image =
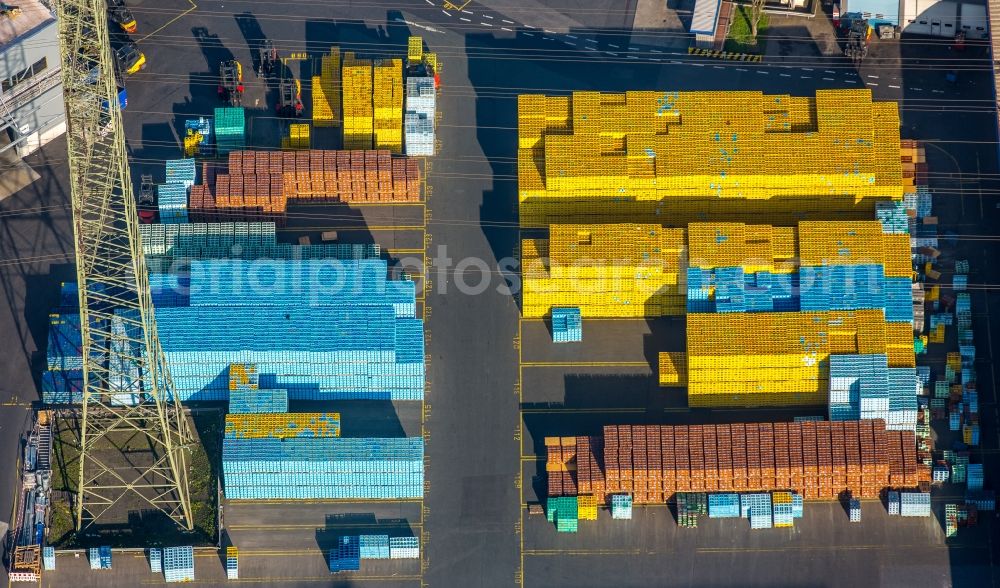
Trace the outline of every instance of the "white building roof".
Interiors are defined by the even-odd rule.
[[[714,35],[716,30],[722,0],[696,0],[690,29],[690,33],[708,35]]]

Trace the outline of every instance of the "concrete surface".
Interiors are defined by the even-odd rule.
[[[469,3],[463,13],[415,0],[399,0],[316,11],[312,4],[277,5],[235,1],[199,9],[171,21],[191,6],[178,0],[135,7],[142,31],[164,27],[142,43],[151,66],[130,81],[130,107],[124,118],[137,169],[163,170],[161,160],[179,156],[178,131],[182,119],[214,108],[214,66],[228,52],[249,64],[253,27],[230,16],[252,10],[259,29],[283,50],[323,51],[332,42],[373,56],[404,51],[406,32],[398,25],[383,27],[396,9],[440,56],[443,67],[439,135],[442,147],[427,181],[434,188],[426,234],[432,255],[444,244],[451,258],[478,257],[490,263],[512,255],[519,237],[516,220],[516,94],[531,91],[560,93],[576,89],[751,89],[803,95],[818,89],[870,86],[877,98],[902,100],[904,136],[925,139],[943,229],[955,234],[958,253],[971,259],[974,283],[995,284],[998,276],[991,262],[997,211],[995,112],[987,57],[979,50],[952,57],[941,44],[903,38],[898,59],[868,60],[858,73],[850,64],[795,48],[796,60],[755,65],[701,59],[629,45],[634,5],[547,1]],[[427,297],[430,390],[421,413],[427,438],[428,490],[422,513],[424,584],[443,586],[662,586],[996,586],[987,562],[996,560],[992,521],[945,546],[933,521],[880,521],[877,508],[868,507],[860,531],[825,506],[810,505],[795,531],[753,532],[738,524],[707,525],[696,530],[676,529],[666,509],[637,509],[637,521],[584,523],[578,536],[556,535],[551,525],[527,517],[522,505],[536,499],[537,447],[543,435],[592,433],[608,422],[682,423],[786,419],[810,411],[687,411],[682,392],[657,388],[644,339],[653,335],[656,346],[674,344],[678,333],[639,321],[611,327],[586,321],[580,353],[551,346],[543,323],[527,325],[519,342],[517,301],[491,288],[479,296],[458,292],[453,272],[432,276]],[[0,212],[51,206],[55,208],[4,218],[3,259],[33,261],[2,267],[5,303],[0,330],[20,347],[3,358],[3,402],[33,399],[30,354],[44,345],[44,320],[63,269],[55,265],[69,259],[63,142],[46,147],[35,163],[51,165],[40,181],[0,204]],[[289,521],[280,537],[303,551],[302,556],[248,558],[242,574],[248,581],[283,586],[333,584],[309,538],[325,514],[374,510],[337,510],[341,505],[270,506],[263,512],[229,511],[240,541],[263,546],[273,516]],[[996,479],[996,414],[989,314],[1000,302],[994,288],[974,291],[988,479]],[[141,558],[121,558],[113,573],[92,572],[70,555],[59,557],[74,585],[130,585],[154,581]],[[421,570],[367,568],[360,576],[341,582],[416,586]],[[0,445],[10,447],[26,408],[3,406]],[[0,491],[0,505],[9,504],[15,454],[0,452],[0,468],[9,473]],[[199,578],[222,578],[218,554],[199,555]],[[629,366],[518,367],[523,362],[629,362]],[[198,45],[191,33],[199,25],[220,36],[218,44]],[[943,67],[963,67],[958,88],[944,83]],[[519,23],[568,33],[549,37]],[[314,233],[323,223],[310,220],[295,228]],[[252,137],[274,148],[274,135]],[[267,105],[259,105],[260,121],[270,116]],[[377,228],[357,238],[376,238]],[[580,399],[566,407],[567,395]]]

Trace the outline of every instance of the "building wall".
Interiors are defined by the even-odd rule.
[[[874,25],[883,24],[891,24],[895,26],[900,24],[900,15],[904,10],[904,3],[908,0],[848,0],[841,3],[841,14],[860,14]],[[933,2],[938,0],[929,0]]]
[[[0,48],[0,87],[4,104],[0,109],[0,116],[15,148],[21,156],[27,155],[65,131],[65,113],[59,69],[61,64],[55,19],[51,20]]]

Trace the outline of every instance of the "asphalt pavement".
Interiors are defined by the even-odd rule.
[[[676,347],[680,334],[670,321],[604,325],[588,320],[580,355],[550,347],[542,324],[519,325],[516,299],[497,290],[503,283],[497,265],[515,254],[519,236],[516,211],[516,95],[525,92],[566,93],[573,90],[758,90],[807,96],[820,88],[871,88],[876,98],[902,100],[903,136],[925,140],[943,230],[954,233],[956,252],[972,260],[974,281],[986,285],[998,283],[991,260],[996,210],[997,145],[989,60],[976,48],[956,58],[943,43],[903,38],[895,55],[888,44],[860,69],[830,56],[754,64],[708,60],[629,41],[632,6],[609,2],[580,9],[575,3],[468,2],[461,9],[443,10],[437,0],[408,0],[350,5],[235,1],[197,6],[178,0],[135,5],[149,67],[129,81],[130,105],[125,121],[136,178],[141,170],[162,170],[162,160],[178,157],[182,119],[209,114],[216,103],[214,68],[227,55],[252,64],[252,47],[261,34],[274,40],[280,51],[322,52],[333,43],[371,57],[403,54],[407,32],[421,34],[442,63],[440,150],[428,175],[427,257],[451,257],[451,268],[427,275],[429,390],[423,413],[427,445],[427,493],[421,512],[422,570],[370,570],[365,580],[375,584],[453,586],[667,586],[984,586],[996,582],[986,562],[997,561],[990,521],[948,548],[931,521],[883,520],[876,505],[867,507],[865,525],[854,529],[828,505],[809,505],[794,534],[764,536],[736,526],[710,525],[698,530],[676,529],[666,509],[638,509],[636,521],[584,523],[578,536],[557,535],[549,524],[527,517],[523,504],[536,498],[537,450],[542,435],[583,433],[617,422],[701,422],[790,418],[788,413],[686,411],[677,391],[657,389],[649,362],[655,349]],[[34,393],[31,355],[44,348],[45,318],[71,255],[63,142],[57,140],[32,161],[43,179],[1,203],[3,260],[19,260],[0,267],[6,301],[0,331],[17,344],[4,357],[3,401],[23,403],[0,410],[0,447],[9,447]],[[280,585],[327,581],[307,538],[324,512],[343,512],[333,504],[286,509],[305,533],[286,539],[309,553],[309,564],[280,566],[262,558],[247,565],[248,577],[299,576]],[[973,299],[981,348],[981,382],[985,449],[998,449],[989,314],[998,304],[994,289],[981,288]],[[282,123],[270,117],[267,88],[248,71],[248,105],[254,112],[253,146],[274,149]],[[584,356],[636,365],[532,367],[518,365],[529,346],[537,363],[572,363]],[[466,258],[485,261],[489,288],[478,294],[465,293],[478,282],[477,272],[456,270]],[[14,454],[0,453],[0,471],[9,472],[0,486],[0,507],[11,502]],[[949,59],[962,68],[958,87],[945,82],[941,67]],[[249,535],[286,508],[278,505],[242,530]],[[117,586],[139,579],[139,559],[129,564]],[[995,452],[987,452],[989,478],[996,479]],[[311,224],[295,229],[305,234],[320,228]],[[399,511],[412,526],[417,513]],[[205,584],[216,584],[214,565]]]

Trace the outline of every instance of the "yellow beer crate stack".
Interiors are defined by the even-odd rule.
[[[373,68],[374,84],[374,91],[372,96],[374,108],[374,140],[376,149],[386,149],[397,154],[402,153],[404,89],[402,59],[385,59],[375,63]]]
[[[421,63],[423,59],[423,39],[419,36],[412,36],[408,38],[407,51],[407,61],[409,65],[416,65]]]
[[[258,389],[257,378],[257,368],[255,364],[234,363],[229,366],[229,390],[234,391],[243,386],[248,386],[250,390]]]
[[[548,239],[529,239],[522,243],[522,263],[524,279],[523,300],[523,313],[526,318],[540,318],[546,316],[553,306],[577,306],[585,318],[606,317],[632,318],[683,314],[685,309],[685,289],[681,278],[685,264],[684,229],[664,229],[656,225],[552,225]]]
[[[343,113],[343,148],[347,150],[357,150],[372,149],[374,133],[373,78],[373,63],[369,60],[358,60],[353,52],[344,52],[343,56],[342,79]]]
[[[687,363],[686,354],[682,352],[660,352],[658,358],[658,363],[659,385],[662,387],[682,387],[686,385],[687,381]]]
[[[827,403],[829,354],[887,354],[888,337],[898,335],[887,331],[883,310],[859,310],[853,311],[742,313],[695,313],[687,315],[687,348],[688,402],[690,406],[738,406],[821,405]],[[912,356],[913,341],[912,330],[906,334]]]
[[[903,198],[898,112],[894,104],[873,103],[869,90],[820,90],[815,97],[796,98],[751,92],[628,92],[624,94],[574,93],[571,98],[523,94],[518,101],[519,191],[522,225],[542,226],[556,222],[616,221],[621,218],[679,226],[700,220],[749,220],[764,213],[775,224],[791,224],[797,220],[837,212],[870,219],[876,200]]]
[[[311,142],[310,137],[310,124],[289,124],[289,136],[282,139],[282,149],[289,150],[306,150],[310,149]]]
[[[598,504],[597,497],[592,495],[578,495],[578,519],[596,521],[598,518]]]
[[[340,437],[340,413],[245,413],[243,414],[227,414],[225,422],[225,437],[246,438],[284,438],[307,437]]]
[[[797,230],[792,227],[777,227],[769,225],[749,225],[741,223],[690,223],[687,228],[688,266],[707,270],[726,267],[742,267],[745,273],[765,272],[776,273],[791,273],[797,269]]]
[[[322,56],[321,61],[320,76],[312,76],[312,85],[313,125],[317,127],[334,127],[340,123],[341,87],[341,55],[338,47],[332,47],[329,54]]]

